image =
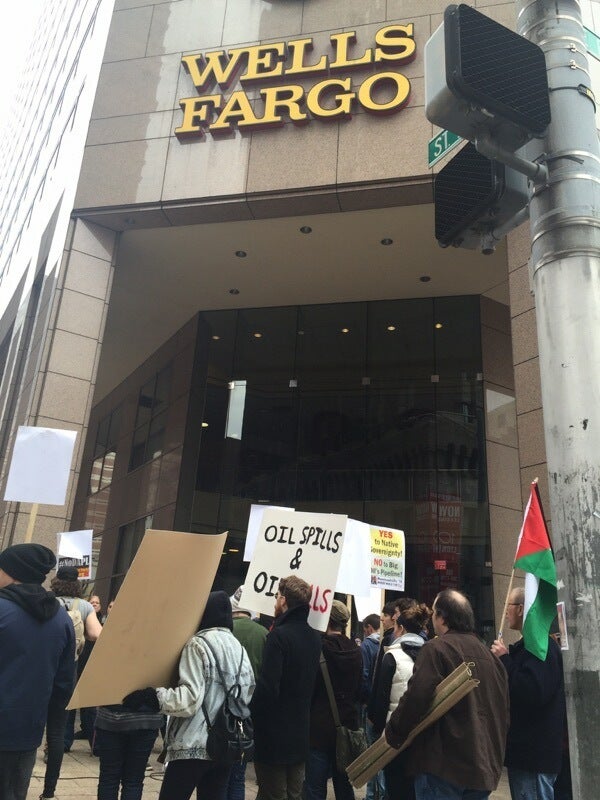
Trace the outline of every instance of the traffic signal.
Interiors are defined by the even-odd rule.
[[[550,109],[545,57],[540,47],[469,6],[461,4],[447,6],[442,24],[427,42],[425,49],[426,116],[430,121],[471,141],[485,133],[498,145],[513,152],[533,137],[542,135],[550,122]]]
[[[480,154],[471,143],[467,144],[437,175],[434,182],[435,224],[435,237],[443,248],[451,245],[477,249],[481,246],[482,237],[506,223],[528,204],[527,180],[524,176],[496,161],[491,160]],[[483,252],[489,254],[494,248],[483,246]]]

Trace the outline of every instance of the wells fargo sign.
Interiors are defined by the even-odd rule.
[[[183,113],[182,124],[174,130],[178,139],[203,138],[207,130],[213,135],[229,133],[234,127],[244,130],[264,129],[281,125],[288,121],[303,125],[312,118],[331,120],[350,117],[354,102],[374,114],[388,114],[399,110],[405,106],[410,96],[410,80],[395,69],[373,72],[357,87],[353,87],[351,78],[340,73],[390,64],[396,67],[415,59],[414,24],[390,25],[377,30],[373,47],[366,48],[361,54],[350,55],[356,40],[356,32],[350,31],[330,34],[332,53],[313,57],[313,39],[309,37],[267,44],[212,51],[184,56],[181,60],[199,95],[179,100]],[[288,81],[326,75],[310,88]],[[247,89],[261,83],[257,99],[248,98]],[[242,87],[226,95],[227,90],[237,79]]]

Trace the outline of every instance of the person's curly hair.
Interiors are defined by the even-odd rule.
[[[78,580],[70,581],[61,580],[57,578],[52,578],[50,585],[51,591],[58,597],[65,597],[82,598],[82,588],[80,583]]]

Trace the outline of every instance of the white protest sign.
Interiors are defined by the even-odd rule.
[[[370,525],[352,519],[348,519],[345,533],[340,566],[336,587],[337,592],[360,596],[369,595],[371,588],[371,540]]]
[[[55,505],[64,505],[76,436],[75,431],[38,427],[19,426],[17,434],[4,497],[5,501],[13,501]]]
[[[92,543],[93,530],[82,530],[80,531],[66,532],[58,534],[57,561],[57,571],[60,567],[67,566],[76,566],[78,569],[78,577],[80,580],[91,579]]]
[[[271,506],[265,505],[251,504],[249,519],[245,544],[243,560],[248,562],[251,561],[259,531],[262,518],[264,511],[269,508],[288,511],[294,511],[294,509],[289,507]]]
[[[347,521],[346,515],[282,511],[267,509],[263,514],[253,555],[243,589],[244,604],[256,611],[273,616],[276,595],[280,578],[296,575],[309,583],[313,587],[308,622],[314,628],[321,631],[326,630],[337,581]]]
[[[384,603],[383,592],[378,587],[373,587],[367,595],[363,596],[355,596],[354,601],[358,619],[359,621],[363,621],[368,615],[373,614],[379,615]]]
[[[402,530],[371,525],[371,583],[383,589],[404,590],[405,570],[405,538]]]

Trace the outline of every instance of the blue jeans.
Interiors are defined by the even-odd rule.
[[[489,797],[490,791],[474,790],[456,786],[453,784],[429,773],[422,773],[414,777],[414,782],[415,794],[416,800],[484,800]]]
[[[121,788],[121,800],[141,800],[146,766],[158,732],[157,730],[110,731],[97,728],[95,741],[100,760],[100,767],[97,800],[118,800],[120,786]]]
[[[386,793],[385,779],[383,769],[367,783],[365,800],[384,800]],[[365,712],[364,719],[364,724],[367,741],[369,745],[373,744],[379,737],[374,737],[372,724],[368,719]]]
[[[335,763],[335,751],[327,752],[311,748],[305,766],[305,775],[304,794],[305,800],[326,800],[327,794],[327,781],[331,776],[336,800],[354,800],[354,792],[346,774],[337,771]]]
[[[36,758],[36,749],[29,751],[0,751],[0,799],[5,800],[26,800],[28,789]]]
[[[512,800],[553,800],[554,796],[554,784],[558,775],[554,774],[536,773],[518,769],[508,768],[508,777]]]
[[[227,800],[245,800],[245,779],[247,763],[248,762],[244,761],[241,763],[236,763],[232,765],[227,792]]]

